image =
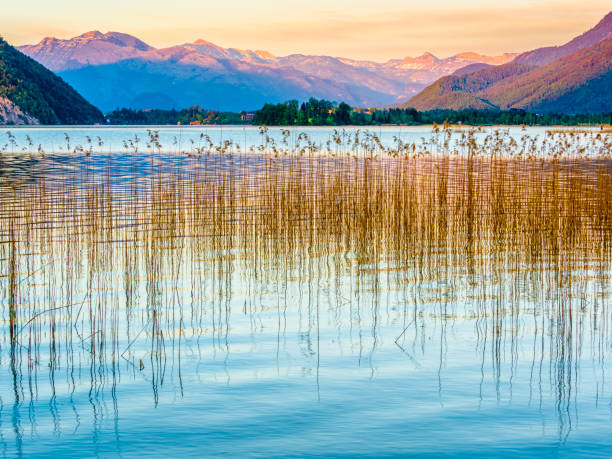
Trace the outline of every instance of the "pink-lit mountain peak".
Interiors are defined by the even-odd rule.
[[[440,59],[430,52],[425,52],[420,56],[416,57],[406,56],[403,60],[403,62],[436,62],[440,60]]]
[[[67,43],[72,42],[77,42],[83,44],[94,42],[102,42],[112,44],[121,47],[135,48],[141,51],[147,51],[156,49],[139,39],[131,35],[119,32],[112,32],[103,33],[97,30],[90,31],[68,40],[60,40]]]
[[[141,40],[131,35],[118,32],[110,32],[104,33],[94,30],[69,39],[60,39],[49,37],[45,38],[39,44],[19,47],[21,51],[37,60],[51,70],[58,71],[78,68],[90,65],[102,65],[140,56],[156,49]]]
[[[80,35],[74,38],[77,39],[90,40],[95,39],[101,39],[105,37],[105,35],[101,32],[97,30],[93,30],[95,31],[90,31]]]

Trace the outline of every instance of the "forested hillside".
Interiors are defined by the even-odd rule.
[[[69,85],[59,77],[35,61],[20,52],[0,38],[0,97],[8,100],[22,112],[44,124],[93,124],[104,120],[102,113],[95,107],[89,103]],[[0,122],[10,122],[10,116]]]

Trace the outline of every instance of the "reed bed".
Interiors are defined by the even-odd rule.
[[[7,175],[0,186],[0,299],[2,306],[2,338],[17,385],[18,375],[70,369],[90,365],[93,385],[116,379],[121,372],[149,372],[155,397],[166,378],[167,361],[181,359],[181,343],[208,335],[219,349],[230,346],[233,322],[247,316],[251,328],[275,310],[278,330],[283,327],[280,310],[307,308],[301,328],[316,337],[322,304],[356,327],[362,321],[371,331],[371,347],[377,347],[377,326],[384,320],[397,325],[396,341],[401,348],[418,324],[433,320],[441,325],[457,319],[473,319],[475,342],[498,369],[506,348],[527,332],[544,341],[540,356],[561,364],[555,369],[554,384],[571,387],[572,368],[587,341],[595,359],[602,362],[609,351],[610,327],[609,299],[612,250],[612,165],[609,134],[603,131],[551,132],[544,141],[525,136],[519,141],[500,132],[478,139],[479,130],[464,130],[454,139],[452,126],[437,127],[421,149],[398,142],[395,149],[384,148],[373,134],[348,134],[338,131],[330,144],[320,148],[289,132],[282,150],[265,137],[259,153],[239,151],[231,143],[190,152],[168,161],[152,132],[145,165],[133,163],[123,175],[95,161],[96,152],[84,153],[74,168],[29,177]],[[44,165],[54,155],[36,158]],[[561,390],[560,400],[570,396]]]

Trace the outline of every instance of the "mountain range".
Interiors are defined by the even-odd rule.
[[[390,106],[411,107],[422,111],[438,109],[521,109],[538,112],[589,113],[612,113],[612,11],[594,27],[563,45],[536,49],[519,54],[488,56],[468,52],[441,59],[430,53],[381,63],[337,57],[294,54],[278,57],[266,51],[224,48],[202,39],[166,48],[156,48],[131,35],[115,32],[104,33],[94,31],[66,40],[49,37],[37,44],[19,47],[21,53],[0,39],[0,122],[57,124],[88,123],[103,120],[99,109],[107,111],[120,107],[140,109],[156,108],[169,109],[198,105],[224,111],[253,110],[266,103],[313,97],[346,102],[354,106]]]
[[[91,124],[104,121],[102,113],[80,96],[77,92],[58,76],[34,60],[26,56],[0,38],[0,124]]]
[[[474,64],[439,79],[406,102],[403,106],[415,108],[422,111],[436,109],[522,109],[535,112],[582,113],[612,113],[612,13],[608,13],[595,27],[561,46],[541,48],[520,54],[510,62],[500,65]]]
[[[502,64],[511,61],[517,54],[486,56],[469,52],[441,59],[430,53],[381,63],[326,56],[293,55],[278,57],[266,51],[224,48],[203,40],[157,49],[130,35],[114,32],[104,33],[93,31],[67,40],[48,37],[37,44],[18,47],[21,51],[55,72],[68,82],[93,104],[105,111],[121,107],[142,109],[153,108],[181,108],[196,104],[217,109],[234,111],[259,108],[263,103],[314,97],[346,102],[356,106],[377,106],[397,103],[415,94],[432,82],[461,68],[475,63]]]

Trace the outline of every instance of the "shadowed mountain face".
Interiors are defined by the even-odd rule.
[[[102,113],[79,95],[74,89],[58,76],[29,57],[23,54],[0,38],[0,124],[78,124],[91,124],[103,121]]]
[[[583,113],[603,113],[612,112],[612,14],[606,16],[596,27],[560,47],[544,48],[522,54],[511,62],[503,65],[489,66],[474,64],[458,70],[452,75],[440,78],[402,106],[422,110],[445,109],[508,109],[515,108],[538,112]]]
[[[102,110],[109,110],[122,106],[133,108],[177,108],[197,104],[222,110],[258,109],[263,103],[314,97],[346,102],[359,106],[368,106],[392,104],[415,94],[437,78],[474,63],[498,64],[510,61],[516,55],[485,56],[474,53],[462,53],[442,60],[428,53],[416,58],[409,57],[381,63],[324,56],[293,55],[278,57],[261,50],[244,50],[221,47],[204,40],[161,49],[156,49],[129,35],[111,32],[105,34],[95,31],[67,40],[46,37],[39,44],[20,47],[21,51],[58,73]]]

